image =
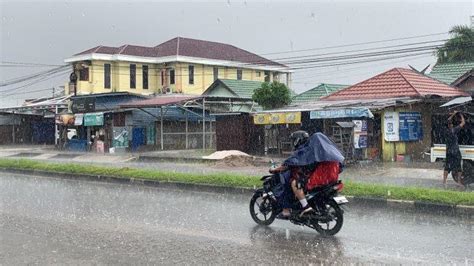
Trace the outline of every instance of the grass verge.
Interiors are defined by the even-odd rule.
[[[118,177],[125,178],[145,179],[163,181],[206,184],[222,186],[239,187],[249,187],[260,186],[261,183],[258,176],[246,176],[231,174],[198,174],[130,168],[118,168],[99,166],[68,163],[50,163],[25,159],[0,159],[0,168],[37,170],[75,174],[86,174]],[[428,202],[448,204],[458,204],[474,206],[474,193],[415,187],[402,187],[385,185],[350,182],[346,182],[343,194],[347,195],[356,196],[372,197],[403,200],[408,200]]]

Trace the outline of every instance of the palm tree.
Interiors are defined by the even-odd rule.
[[[436,54],[438,58],[437,63],[445,63],[468,62],[474,62],[474,29],[464,25],[453,26],[449,33],[453,36],[441,47],[437,49]]]

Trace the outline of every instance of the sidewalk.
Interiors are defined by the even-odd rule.
[[[44,160],[50,162],[71,162],[85,164],[97,164],[112,167],[130,167],[191,173],[231,173],[256,176],[268,174],[271,159],[281,163],[284,158],[257,157],[242,161],[238,159],[222,160],[205,160],[200,157],[213,153],[213,151],[193,150],[158,151],[136,153],[114,154],[78,153],[55,150],[53,146],[0,146],[0,158],[25,158],[37,160]],[[377,183],[401,186],[413,186],[443,189],[442,178],[442,163],[379,163],[367,162],[347,166],[341,176],[341,180],[369,183]],[[458,186],[454,182],[450,176],[448,182],[448,189],[459,190]]]

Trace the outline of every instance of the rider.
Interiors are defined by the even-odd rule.
[[[270,173],[274,174],[279,173],[285,172],[289,170],[290,175],[284,175],[289,183],[294,194],[297,198],[302,206],[302,210],[300,216],[304,215],[313,210],[306,200],[305,193],[303,189],[304,185],[304,179],[307,174],[308,170],[304,167],[298,166],[292,166],[284,164],[274,169],[270,169]],[[309,134],[305,131],[300,130],[294,132],[290,135],[290,139],[292,143],[294,150],[296,150],[302,145],[306,144],[309,139]],[[291,208],[288,203],[288,194],[287,192],[283,201],[283,208],[282,212],[278,217],[284,219],[289,217]]]

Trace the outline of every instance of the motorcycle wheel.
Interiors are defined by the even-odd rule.
[[[312,223],[314,227],[314,229],[324,236],[330,236],[334,235],[338,233],[342,227],[343,223],[343,212],[335,201],[329,201],[329,202],[325,204],[327,214],[328,214],[331,219],[331,221],[327,222],[319,221],[321,220],[316,220]]]
[[[250,213],[252,218],[257,224],[262,225],[270,225],[275,219],[277,214],[274,209],[274,207],[270,198],[263,198],[263,193],[255,193],[250,201]]]

